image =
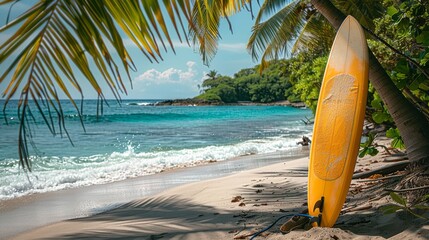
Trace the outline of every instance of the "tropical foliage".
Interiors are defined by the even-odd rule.
[[[252,35],[249,40],[248,47],[253,57],[257,59],[261,56],[262,67],[266,65],[267,61],[280,57],[285,56],[290,53],[295,53],[299,51],[309,51],[323,54],[330,49],[335,31],[329,23],[308,0],[298,0],[294,1],[286,0],[266,0],[262,5],[256,19]],[[332,1],[345,12],[358,18],[361,24],[373,30],[374,25],[372,20],[381,15],[381,5],[376,2],[370,1],[348,0],[350,1],[338,0]]]
[[[0,28],[0,32],[10,35],[9,39],[0,45],[0,63],[5,70],[0,76],[0,84],[6,84],[2,91],[2,96],[6,99],[4,109],[9,101],[13,96],[19,95],[19,103],[18,110],[21,120],[19,132],[19,154],[23,165],[29,167],[28,156],[29,152],[27,138],[31,132],[29,121],[34,108],[42,115],[45,122],[52,134],[62,133],[65,127],[59,94],[66,96],[80,115],[80,111],[68,88],[73,88],[82,94],[81,81],[88,81],[100,98],[104,101],[103,84],[119,101],[121,94],[126,93],[124,79],[130,79],[129,71],[136,68],[126,48],[122,39],[125,34],[151,62],[162,60],[161,49],[167,49],[167,45],[173,48],[170,35],[165,25],[168,19],[175,27],[177,36],[187,35],[183,22],[190,22],[191,7],[187,1],[170,1],[166,6],[165,16],[158,1],[78,1],[69,1],[53,0],[51,1],[40,1],[19,16]],[[7,0],[0,3],[12,7],[15,1]],[[101,81],[93,76],[98,72],[104,77]]]
[[[219,97],[224,103],[230,103],[240,101],[248,101],[265,103],[283,100],[288,97],[284,95],[291,86],[287,78],[282,76],[282,68],[286,61],[285,59],[271,64],[269,69],[262,74],[259,74],[258,70],[258,66],[248,69],[243,69],[236,73],[234,77],[223,76],[219,76],[215,79],[210,78],[205,80],[202,85],[205,90],[203,94],[196,98],[211,100],[214,95]]]
[[[126,90],[124,82],[135,66],[123,42],[123,36],[127,36],[150,61],[162,61],[162,51],[174,48],[167,25],[173,26],[174,32],[182,41],[190,41],[201,54],[204,62],[208,63],[214,56],[219,38],[219,21],[244,8],[252,9],[251,0],[196,1],[182,0],[159,1],[155,0],[129,1],[83,1],[46,0],[38,2],[24,13],[0,28],[0,32],[9,34],[9,39],[0,45],[0,63],[5,70],[0,76],[0,84],[6,85],[2,93],[7,103],[14,96],[19,96],[20,102],[18,109],[21,121],[19,133],[19,153],[24,165],[28,165],[28,147],[27,138],[31,133],[29,128],[32,113],[39,112],[43,117],[50,131],[54,134],[64,131],[65,127],[58,93],[67,96],[80,112],[70,93],[70,87],[81,93],[81,81],[88,81],[103,102],[104,98],[103,88],[110,89],[118,100]],[[219,98],[229,102],[244,99],[259,101],[271,101],[292,96],[314,101],[317,82],[333,33],[346,14],[354,15],[367,30],[375,33],[371,48],[382,65],[371,55],[370,79],[376,91],[371,99],[371,106],[375,109],[373,115],[377,122],[394,121],[407,145],[410,159],[417,160],[428,159],[428,145],[429,125],[427,119],[428,97],[427,75],[428,49],[428,6],[424,1],[416,0],[407,1],[395,0],[378,1],[366,0],[266,0],[261,5],[248,47],[253,57],[261,60],[261,70],[267,67],[269,61],[294,53],[298,63],[300,58],[305,59],[299,67],[292,62],[286,63],[289,67],[275,74],[262,72],[259,81],[255,70],[247,70],[234,78],[220,77],[204,84],[205,97]],[[17,1],[4,0],[0,4],[10,6]],[[104,77],[101,81],[93,76],[98,72]],[[290,74],[289,69],[298,70]],[[272,94],[271,100],[265,97]]]
[[[202,85],[205,92],[196,98],[212,101],[215,100],[220,100],[226,103],[230,103],[240,101],[248,101],[260,103],[269,103],[277,101],[287,100],[290,102],[304,102],[308,107],[314,111],[316,110],[321,81],[327,60],[327,56],[317,57],[313,59],[314,55],[303,53],[286,60],[274,60],[270,61],[267,68],[261,73],[259,72],[260,64],[252,68],[239,70],[233,77],[223,76],[218,76],[214,79],[210,78],[206,79]]]
[[[429,6],[420,1],[408,1],[403,3],[396,1],[389,0],[384,2],[387,9],[387,14],[377,20],[375,32],[379,38],[381,38],[392,48],[389,48],[376,39],[368,41],[370,45],[377,57],[389,72],[397,87],[429,118],[429,86],[428,82],[429,76],[429,23],[428,19],[429,15]],[[395,51],[406,53],[403,55],[397,55]]]
[[[417,204],[409,203],[406,199],[402,197],[398,194],[393,191],[395,190],[391,190],[390,194],[390,198],[392,199],[394,203],[383,206],[379,209],[385,214],[390,214],[395,213],[399,210],[401,210],[409,213],[415,216],[415,217],[423,219],[427,221],[429,219],[423,215],[417,213],[417,211],[429,211],[429,207],[424,204],[424,202],[428,201],[429,197],[429,195],[425,195],[421,198]]]
[[[125,81],[130,79],[130,74],[136,67],[123,41],[125,35],[152,63],[162,60],[162,52],[169,48],[174,51],[171,34],[176,34],[180,41],[192,40],[200,51],[204,62],[208,62],[214,55],[219,37],[219,20],[240,10],[247,1],[195,1],[191,6],[191,1],[183,0],[161,1],[155,0],[133,1],[88,1],[42,0],[37,2],[22,14],[8,22],[0,28],[0,32],[10,36],[5,42],[0,44],[0,63],[4,71],[0,75],[0,84],[6,85],[1,94],[5,100],[4,110],[11,98],[18,95],[19,99],[18,111],[20,116],[19,141],[19,155],[23,166],[29,168],[29,143],[31,132],[31,115],[39,112],[53,135],[67,133],[60,100],[60,96],[66,96],[75,107],[81,117],[81,106],[78,106],[70,92],[71,87],[82,95],[81,81],[88,81],[98,95],[101,103],[106,99],[103,90],[109,89],[119,102],[122,94],[127,92]],[[11,9],[18,0],[2,0],[0,4]],[[188,26],[191,30],[204,23],[209,27],[198,31],[189,31]],[[95,79],[96,72],[104,78]],[[173,26],[173,33],[166,26]]]
[[[383,65],[397,86],[410,101],[428,118],[429,116],[429,94],[428,77],[429,66],[427,62],[429,59],[429,43],[426,36],[429,32],[429,6],[419,1],[408,1],[404,2],[389,0],[385,0],[383,4],[387,10],[383,16],[375,20],[375,29],[373,34],[375,38],[369,40],[369,45],[376,56]],[[393,120],[378,93],[371,87],[372,97],[370,102],[372,117],[375,123],[384,124],[391,127],[385,134],[392,139],[392,146],[403,149],[405,148],[402,138],[394,124]]]

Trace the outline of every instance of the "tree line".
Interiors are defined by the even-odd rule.
[[[267,68],[260,72],[261,65],[257,65],[252,68],[241,69],[231,77],[218,74],[216,70],[211,70],[206,76],[207,78],[200,87],[201,94],[195,98],[210,101],[220,101],[226,103],[235,103],[241,101],[247,101],[259,103],[269,103],[279,101],[287,100],[292,103],[299,102],[303,102],[310,108],[315,111],[322,78],[327,59],[327,53],[323,56],[312,59],[310,54],[303,53],[292,58],[279,60],[274,60],[270,61]]]

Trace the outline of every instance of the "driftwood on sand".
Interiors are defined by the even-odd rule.
[[[357,179],[366,178],[371,176],[375,174],[380,174],[385,175],[398,171],[405,169],[405,167],[411,162],[407,160],[408,161],[404,161],[398,162],[384,166],[368,171],[354,174],[353,177],[353,179]]]

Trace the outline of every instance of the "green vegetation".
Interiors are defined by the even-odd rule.
[[[423,211],[421,212],[429,211],[429,207],[425,205],[424,206],[424,202],[428,201],[429,197],[429,195],[425,195],[420,199],[418,204],[415,204],[407,202],[407,200],[396,193],[392,191],[391,193],[390,191],[390,196],[394,203],[383,206],[379,209],[385,214],[390,214],[395,213],[400,210],[405,211],[411,214],[416,217],[426,220],[429,220],[428,218],[422,215],[417,213],[417,211]]]
[[[270,61],[268,67],[261,73],[259,72],[260,66],[255,66],[254,68],[242,69],[231,77],[214,74],[207,74],[208,79],[203,82],[202,87],[204,92],[195,98],[206,100],[220,100],[226,103],[233,103],[239,101],[248,101],[262,103],[268,103],[278,101],[287,100],[291,102],[305,102],[314,112],[316,108],[320,85],[327,60],[327,56],[313,58],[310,54],[303,53],[286,60],[274,60]]]
[[[269,68],[260,75],[258,71],[258,66],[247,69],[243,69],[236,73],[234,77],[222,76],[218,76],[215,78],[209,78],[204,81],[202,85],[204,93],[196,97],[200,99],[210,100],[219,98],[226,103],[230,103],[240,101],[248,101],[266,103],[288,99],[288,89],[292,87],[287,77],[283,75],[283,67],[287,60],[281,60],[279,61],[273,61]]]
[[[369,40],[369,44],[374,53],[386,69],[397,86],[404,94],[411,101],[429,118],[429,80],[429,63],[429,5],[423,1],[414,0],[408,1],[385,0],[383,3],[387,10],[386,14],[379,18],[376,22],[375,34],[387,44],[383,44],[379,39]]]
[[[368,40],[369,45],[374,54],[383,66],[395,84],[413,105],[417,107],[419,111],[429,118],[429,52],[429,13],[429,5],[418,0],[406,1],[386,0],[382,3],[387,10],[385,14],[379,18],[375,20],[375,30],[372,34],[374,38]],[[386,132],[386,136],[392,139],[391,146],[395,148],[405,149],[405,145],[398,129],[395,125],[394,121],[387,108],[380,96],[373,87],[370,87],[369,102],[369,108],[367,112],[373,117],[371,119],[374,123],[387,125],[391,128]]]

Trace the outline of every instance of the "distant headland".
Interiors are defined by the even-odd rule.
[[[247,101],[239,101],[232,103],[226,103],[222,101],[212,100],[208,100],[193,98],[189,98],[185,99],[177,99],[161,101],[154,104],[156,106],[218,106],[225,105],[248,106],[289,106],[297,108],[306,108],[306,105],[302,102],[291,102],[287,100],[271,102],[269,103],[262,103]]]

